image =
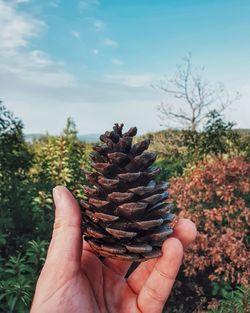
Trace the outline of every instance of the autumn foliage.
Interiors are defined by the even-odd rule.
[[[250,211],[249,206],[250,178],[250,164],[239,158],[235,158],[230,160],[219,160],[217,159],[207,163],[201,163],[193,169],[188,169],[183,177],[172,178],[171,183],[170,193],[179,211],[180,216],[189,217],[196,223],[199,233],[196,241],[187,252],[185,259],[184,268],[185,275],[189,277],[202,273],[207,276],[210,281],[221,281],[228,282],[232,284],[248,284],[250,276],[250,269],[249,265],[250,255],[248,244],[249,239],[248,235]]]

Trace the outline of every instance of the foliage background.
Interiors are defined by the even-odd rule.
[[[167,130],[156,133],[146,134],[152,141],[151,149],[158,152],[157,164],[162,170],[159,179],[170,180],[171,186],[170,195],[176,206],[176,213],[190,218],[196,222],[199,232],[198,239],[186,253],[184,264],[178,276],[174,289],[164,312],[217,312],[249,312],[249,239],[248,229],[249,225],[250,190],[250,133],[232,129],[234,124],[224,121],[218,112],[212,110],[202,131],[183,131]],[[84,170],[89,168],[89,156],[91,145],[80,141],[77,136],[77,130],[73,120],[69,118],[60,136],[51,136],[47,134],[30,142],[24,141],[23,123],[10,112],[0,102],[0,246],[1,250],[0,261],[0,312],[29,312],[35,284],[45,258],[52,227],[54,211],[51,192],[54,186],[61,184],[67,186],[78,199],[83,196],[82,186],[85,182]]]

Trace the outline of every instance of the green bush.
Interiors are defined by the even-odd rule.
[[[0,295],[1,305],[0,303],[1,312],[27,312],[33,295],[36,282],[36,278],[39,274],[45,259],[48,243],[42,240],[33,240],[27,242],[24,254],[19,252],[9,257],[5,261],[2,259],[0,271],[1,276],[0,291]]]
[[[88,155],[90,146],[78,140],[75,124],[70,118],[61,136],[55,137],[47,135],[29,144],[25,142],[23,134],[23,123],[18,119],[0,103],[0,212],[1,216],[0,223],[0,274],[1,278],[0,291],[0,312],[14,312],[23,313],[28,312],[37,279],[44,261],[51,232],[54,216],[54,211],[51,190],[58,184],[65,185],[78,197],[83,194],[82,186],[85,182],[84,170],[89,167]]]
[[[250,286],[246,287],[242,286],[237,288],[235,291],[227,292],[224,293],[223,298],[222,300],[214,304],[215,308],[214,308],[207,312],[208,313],[249,313],[250,311]]]
[[[186,161],[181,159],[173,159],[175,160],[167,159],[160,159],[155,162],[155,165],[161,169],[161,171],[157,179],[160,180],[168,181],[171,177],[175,176],[182,175],[184,169],[186,164]]]

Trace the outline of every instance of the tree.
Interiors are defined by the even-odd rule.
[[[29,150],[27,144],[24,140],[23,131],[23,123],[17,118],[0,102],[0,212],[1,216],[0,227],[0,244],[8,242],[2,250],[1,248],[1,257],[8,253],[9,247],[12,245],[7,240],[11,240],[16,247],[19,244],[20,234],[28,232],[33,226],[26,222],[29,215],[30,205],[27,199],[29,196],[29,191],[26,187],[31,185],[28,179],[28,173],[32,160],[32,155]]]
[[[229,95],[222,83],[213,84],[206,79],[204,75],[204,68],[197,71],[193,69],[190,56],[188,56],[181,65],[177,65],[177,70],[173,78],[168,80],[162,80],[155,86],[173,98],[172,100],[175,101],[173,106],[169,103],[163,103],[157,107],[162,121],[173,122],[177,126],[185,127],[193,131],[197,130],[202,121],[207,118],[210,111],[215,110],[221,113],[234,101],[238,99],[239,95],[238,93],[233,97]]]
[[[202,159],[207,159],[208,156],[211,156],[222,159],[223,155],[233,156],[241,154],[241,148],[242,142],[240,135],[236,131],[232,129],[235,123],[225,121],[220,113],[215,110],[208,112],[206,122],[202,131],[200,132],[188,130],[183,131],[184,142],[189,152],[194,160],[198,161]]]
[[[237,150],[240,139],[239,134],[231,128],[236,124],[232,122],[227,122],[223,120],[222,116],[218,112],[214,110],[208,114],[208,119],[205,125],[204,130],[201,137],[200,149],[203,154],[210,154],[221,158],[224,153],[229,155],[235,153],[235,150]]]
[[[63,131],[63,133],[66,137],[71,138],[75,140],[77,136],[78,131],[77,131],[75,122],[74,121],[71,117],[68,117],[66,123],[66,125]]]
[[[6,107],[4,106],[2,101],[0,99],[0,134],[1,136],[6,133],[12,133],[17,131],[18,130],[20,131],[23,127],[22,121],[15,117],[14,117],[13,113],[6,109]]]

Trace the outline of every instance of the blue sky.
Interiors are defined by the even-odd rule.
[[[8,108],[12,109],[25,122],[25,132],[42,132],[59,133],[63,127],[68,116],[74,117],[80,133],[98,133],[110,128],[114,122],[123,122],[128,126],[137,125],[141,133],[154,130],[162,129],[156,108],[161,102],[168,100],[165,94],[151,87],[157,80],[174,75],[176,66],[188,53],[192,53],[192,62],[195,67],[205,66],[205,74],[210,81],[222,81],[230,92],[240,91],[241,99],[235,103],[226,112],[227,117],[237,122],[239,127],[250,128],[250,57],[250,1],[246,0],[98,0],[0,0],[0,97]]]

